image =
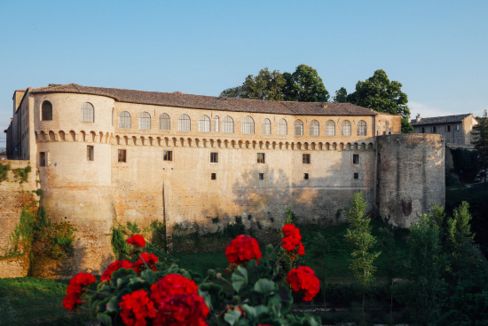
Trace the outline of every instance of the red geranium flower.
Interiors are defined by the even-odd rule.
[[[145,247],[146,243],[144,238],[142,235],[138,234],[134,234],[126,240],[127,243],[133,245],[133,246],[142,248]]]
[[[83,291],[84,287],[96,282],[96,278],[92,274],[86,273],[78,273],[72,277],[69,283],[66,291],[66,295],[63,300],[63,304],[64,308],[68,310],[72,310],[78,305],[82,303],[81,298]]]
[[[187,278],[179,274],[167,274],[151,286],[151,299],[156,302],[160,301],[166,297],[171,296],[185,294],[198,294],[198,286],[194,281]]]
[[[311,301],[316,295],[320,289],[320,282],[314,272],[310,267],[304,266],[300,266],[293,269],[287,274],[287,281],[294,292],[303,294],[303,301]]]
[[[142,267],[146,267],[147,266],[151,269],[155,271],[156,270],[156,266],[155,265],[158,261],[158,257],[155,255],[151,253],[146,252],[142,252],[139,256],[139,258],[133,265],[133,266],[136,271],[136,272],[140,272]]]
[[[139,326],[147,326],[147,318],[151,319],[156,317],[156,310],[153,302],[149,298],[145,290],[141,289],[122,296],[119,306],[121,309],[120,316],[124,324],[128,326],[132,325]]]
[[[128,269],[132,269],[133,267],[132,263],[130,261],[126,260],[117,260],[108,265],[108,266],[101,276],[101,281],[107,281],[111,279],[111,277],[112,273],[122,268]]]
[[[261,258],[262,254],[260,250],[259,245],[256,239],[250,236],[244,235],[239,235],[232,240],[225,250],[225,254],[229,263],[239,264],[255,259],[258,261]]]
[[[298,255],[304,255],[305,253],[304,247],[301,241],[302,239],[299,228],[292,224],[285,224],[282,229],[284,236],[282,239],[281,247],[290,253],[295,253],[295,250]]]
[[[207,326],[206,319],[209,313],[209,309],[205,303],[204,299],[200,296],[196,294],[179,294],[181,295],[167,296],[157,303],[158,312],[153,324],[156,326],[181,326],[185,325],[200,326]]]

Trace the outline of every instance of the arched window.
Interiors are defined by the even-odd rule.
[[[200,132],[210,132],[210,119],[207,115],[203,115],[199,121],[199,126],[198,128]]]
[[[255,125],[254,121],[251,116],[247,116],[242,120],[241,127],[241,132],[244,134],[254,134],[255,130]]]
[[[357,132],[358,136],[366,136],[367,134],[367,125],[365,121],[361,120],[358,123],[358,128]]]
[[[141,112],[139,116],[139,129],[145,129],[143,130],[150,129],[151,127],[151,117],[149,113],[147,112]]]
[[[347,120],[344,120],[342,124],[342,135],[345,136],[350,136],[351,134],[351,122]]]
[[[125,111],[124,111],[119,114],[119,128],[131,128],[131,116],[129,112]]]
[[[296,120],[294,124],[295,130],[295,136],[303,136],[304,132],[304,125],[302,121],[300,120]]]
[[[326,130],[327,136],[335,136],[336,130],[335,122],[331,120],[328,120],[326,124]]]
[[[190,118],[187,114],[183,114],[179,117],[178,130],[182,132],[187,132],[191,131],[191,122]]]
[[[220,119],[218,115],[217,115],[213,118],[214,122],[214,132],[219,132],[220,130]]]
[[[44,121],[49,121],[53,119],[53,111],[51,102],[47,101],[45,101],[42,103],[41,112],[41,120]]]
[[[162,113],[159,118],[160,124],[160,130],[167,131],[169,131],[171,128],[171,121],[170,116],[166,113]]]
[[[85,122],[94,122],[94,108],[92,104],[88,102],[84,102],[86,103],[83,103],[81,108],[82,114],[82,121]]]
[[[320,132],[320,125],[318,121],[316,120],[312,120],[310,124],[310,136],[319,136]]]
[[[279,121],[278,130],[279,135],[284,136],[286,136],[288,132],[288,130],[287,121],[284,119],[282,119]]]
[[[271,135],[271,123],[270,119],[268,119],[266,118],[263,122],[263,134],[266,135]]]
[[[226,116],[223,120],[223,132],[226,133],[234,133],[234,123],[233,119],[229,116]]]

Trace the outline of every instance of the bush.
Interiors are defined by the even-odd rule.
[[[1,164],[0,162],[0,182],[7,180],[8,172],[10,170],[10,166],[7,164]]]
[[[455,149],[451,149],[452,157],[453,157],[454,171],[458,174],[462,181],[472,183],[480,170],[480,167],[478,157],[478,151],[469,149],[461,148],[457,148]]]

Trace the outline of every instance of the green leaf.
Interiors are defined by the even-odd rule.
[[[100,313],[96,315],[96,319],[103,325],[111,326],[112,324],[112,320],[110,316],[108,314],[104,313]]]
[[[229,310],[224,316],[224,320],[231,325],[234,325],[239,319],[241,315],[241,312],[238,310]]]
[[[233,273],[231,277],[232,285],[232,286],[236,292],[239,292],[242,288],[248,284],[248,276],[247,269],[239,265],[235,271]]]
[[[107,302],[106,307],[106,311],[109,312],[113,312],[118,310],[117,297],[118,296],[114,296]]]
[[[271,280],[262,278],[257,281],[254,286],[254,291],[258,292],[259,293],[267,295],[276,290],[277,287],[275,283],[272,281]]]

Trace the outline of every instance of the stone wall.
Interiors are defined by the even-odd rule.
[[[28,271],[28,260],[24,257],[8,257],[8,252],[11,247],[11,236],[18,223],[22,209],[28,202],[32,201],[34,194],[32,193],[35,189],[35,174],[32,170],[29,174],[27,182],[21,183],[14,178],[13,169],[24,168],[29,165],[29,161],[5,161],[0,161],[1,165],[9,165],[10,169],[7,176],[7,180],[0,182],[0,223],[1,227],[0,238],[0,278],[7,277],[15,277],[26,276]]]
[[[444,205],[445,201],[445,148],[442,136],[435,134],[402,134],[398,135],[381,136],[377,138],[378,172],[377,206],[381,216],[395,226],[408,227],[417,220],[421,214],[430,210],[434,204]]]

